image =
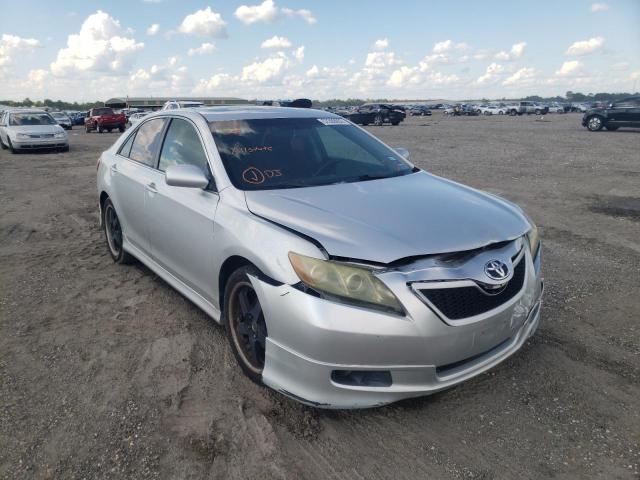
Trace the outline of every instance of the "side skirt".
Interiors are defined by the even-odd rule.
[[[162,267],[150,257],[124,239],[123,248],[129,253],[135,257],[170,285],[176,290],[187,298],[219,324],[221,321],[221,315],[220,310],[194,290]]]

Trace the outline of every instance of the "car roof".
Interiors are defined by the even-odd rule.
[[[208,122],[214,121],[237,120],[262,119],[289,118],[343,118],[339,116],[323,110],[301,108],[262,106],[222,106],[197,108],[191,110],[202,114]]]
[[[13,108],[6,110],[6,112],[11,113],[49,113],[44,110],[40,109],[29,108],[25,108],[15,107],[17,108]]]

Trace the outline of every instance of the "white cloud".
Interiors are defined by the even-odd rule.
[[[406,86],[410,84],[419,84],[422,80],[422,76],[419,71],[418,67],[413,67],[401,66],[398,70],[393,71],[387,82],[387,85],[395,87],[402,87]]]
[[[557,76],[563,77],[572,76],[576,76],[581,74],[583,65],[580,61],[574,60],[570,61],[565,61],[562,65],[560,69],[555,72]]]
[[[629,62],[618,62],[616,63],[611,65],[611,69],[620,71],[623,70],[627,70],[630,66]]]
[[[54,75],[63,76],[80,71],[88,71],[107,72],[115,74],[125,73],[133,62],[138,51],[144,48],[144,43],[138,43],[135,39],[123,36],[124,32],[118,21],[99,10],[87,18],[82,25],[79,34],[68,35],[67,47],[59,50],[56,59],[51,65],[51,70]]]
[[[225,38],[228,36],[226,28],[226,23],[220,14],[213,11],[208,6],[206,9],[202,9],[186,16],[179,28],[180,33],[190,34],[207,37],[218,38]]]
[[[277,49],[281,49],[290,48],[292,45],[291,41],[285,37],[281,37],[274,35],[274,36],[266,40],[261,44],[261,48],[266,49],[274,48]]]
[[[271,23],[279,17],[280,13],[278,8],[273,0],[265,0],[259,5],[254,5],[250,6],[246,5],[241,5],[236,9],[234,14],[237,19],[248,25],[259,22]]]
[[[160,29],[160,25],[156,23],[157,24],[153,24],[147,28],[146,33],[151,36],[152,36],[156,35],[159,31]]]
[[[219,93],[221,89],[230,87],[238,84],[239,80],[237,77],[224,73],[220,73],[214,75],[208,79],[201,79],[194,89],[194,93],[200,94]]]
[[[319,68],[315,65],[314,64],[311,68],[306,71],[306,76],[310,78],[313,78],[318,76],[320,72],[319,73]]]
[[[504,71],[504,67],[501,65],[494,62],[489,65],[486,70],[485,74],[479,77],[476,82],[479,84],[483,84],[492,83],[496,82],[501,75]]]
[[[593,13],[602,12],[606,11],[610,9],[609,5],[605,3],[592,3],[590,7],[590,11]]]
[[[565,55],[572,56],[580,56],[590,54],[596,51],[601,48],[604,43],[604,37],[594,37],[587,40],[574,42],[568,49],[565,53]]]
[[[521,58],[524,53],[527,43],[525,42],[520,42],[513,45],[509,52],[503,51],[498,52],[494,55],[495,59],[503,61],[512,61]]]
[[[435,43],[433,49],[433,53],[442,53],[449,52],[453,50],[465,50],[469,48],[466,43],[456,43],[451,40],[447,40]]]
[[[503,85],[508,86],[512,85],[513,86],[529,84],[535,79],[536,75],[535,69],[526,67],[518,70],[513,74],[507,78],[502,82]]]
[[[379,39],[374,42],[373,48],[377,50],[382,50],[386,49],[389,45],[389,41],[388,38],[382,38],[384,39]]]
[[[298,62],[302,62],[304,60],[305,54],[305,46],[301,46],[292,52],[292,53],[294,57]]]
[[[397,65],[403,62],[397,58],[395,52],[369,52],[365,60],[365,67],[372,69],[378,70],[382,70],[390,66]]]
[[[203,55],[212,53],[217,49],[214,43],[205,42],[198,47],[189,49],[187,53],[189,57],[190,56]]]
[[[281,78],[287,68],[288,69],[291,63],[287,55],[281,52],[279,52],[261,61],[256,61],[242,68],[241,81],[263,83],[276,79]]]
[[[311,11],[307,9],[303,9],[295,10],[284,7],[286,8],[282,8],[282,13],[289,17],[294,17],[298,16],[307,23],[312,25],[318,22],[316,18]]]
[[[178,57],[169,57],[166,64],[162,65],[153,64],[149,69],[139,68],[129,76],[128,91],[150,94],[179,94],[184,92],[193,88],[193,83],[185,66],[180,66]]]
[[[20,52],[30,52],[41,46],[41,42],[33,38],[22,38],[18,36],[7,34],[2,34],[0,41],[0,66],[4,66],[12,63],[13,57],[14,54]]]

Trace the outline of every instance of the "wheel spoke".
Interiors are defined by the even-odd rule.
[[[251,311],[251,307],[248,296],[248,288],[244,287],[239,291],[238,296],[239,304],[242,315],[245,315]]]
[[[249,337],[250,335],[250,330],[246,322],[245,322],[241,320],[237,324],[237,325],[236,329],[239,334],[244,337]]]

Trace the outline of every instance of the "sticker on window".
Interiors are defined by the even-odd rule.
[[[325,125],[331,126],[332,125],[349,125],[348,121],[342,118],[333,118],[329,117],[327,118],[318,118],[317,120],[321,123]]]

